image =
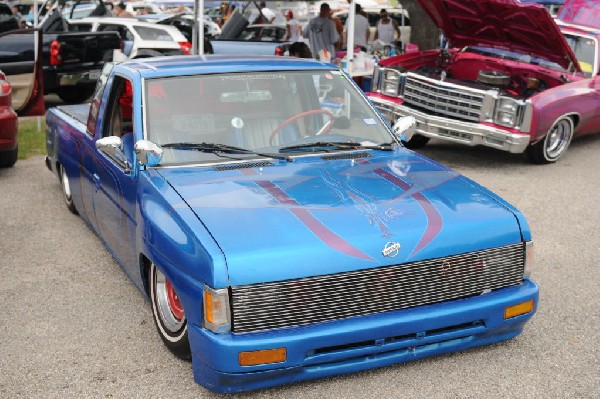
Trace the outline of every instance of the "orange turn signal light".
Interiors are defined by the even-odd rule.
[[[507,319],[522,315],[533,311],[534,307],[534,301],[532,298],[531,300],[512,306],[505,308],[504,315],[504,319]]]
[[[275,349],[263,350],[243,352],[240,352],[238,358],[240,366],[250,366],[264,364],[278,363],[286,361],[287,355],[286,348],[277,348]]]

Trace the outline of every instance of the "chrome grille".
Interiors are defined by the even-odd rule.
[[[246,333],[298,326],[414,307],[478,295],[493,290],[522,283],[524,268],[524,244],[514,244],[508,246],[453,256],[372,269],[269,283],[232,287],[233,332]]]
[[[405,85],[403,95],[405,102],[419,108],[434,112],[440,115],[476,122],[480,120],[484,97],[484,93],[480,91],[466,89],[463,87],[450,85],[446,83],[431,79],[425,78],[415,74],[408,74]]]

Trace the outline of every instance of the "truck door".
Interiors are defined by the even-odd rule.
[[[12,87],[12,101],[13,109],[21,116],[45,115],[43,84],[43,76],[41,50],[41,31],[37,29],[27,29],[25,30],[10,31],[0,34],[0,68],[5,74]]]
[[[134,141],[132,99],[132,82],[121,76],[115,75],[111,82],[107,82],[110,88],[108,96],[104,96],[105,106],[102,127],[95,137],[119,136],[123,141],[123,156],[110,155],[95,148],[93,180],[97,183],[92,195],[95,215],[99,233],[113,253],[119,260],[123,268],[133,277],[139,275],[135,237],[136,223],[135,219],[137,178],[137,170],[133,164],[133,145]]]

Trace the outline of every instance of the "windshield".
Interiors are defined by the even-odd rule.
[[[576,57],[583,72],[585,73],[586,77],[591,77],[594,70],[594,63],[596,58],[595,54],[596,54],[597,43],[593,38],[584,36],[578,36],[570,34],[565,34],[566,41],[572,49]]]
[[[277,71],[273,72],[235,73],[150,79],[145,82],[146,125],[147,139],[165,147],[161,165],[195,162],[210,162],[261,157],[265,153],[279,154],[281,148],[316,142],[357,143],[368,146],[394,142],[390,132],[363,96],[341,71]],[[218,150],[223,150],[223,145],[246,150],[225,154],[219,151],[200,151],[198,146],[174,145],[179,143],[194,144],[219,144]],[[337,147],[325,146],[317,151],[332,151],[348,149],[344,146]],[[317,150],[303,147],[293,155]]]

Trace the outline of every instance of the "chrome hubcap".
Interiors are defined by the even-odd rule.
[[[157,269],[155,269],[155,280],[156,304],[159,315],[164,325],[167,330],[174,333],[179,331],[185,322],[185,316],[180,301],[171,284],[161,272]]]
[[[66,173],[64,169],[65,168],[61,168],[61,177],[64,194],[67,200],[71,200],[71,194],[69,181]]]
[[[572,133],[572,128],[571,124],[569,120],[563,119],[556,124],[548,135],[546,142],[546,153],[549,159],[553,159],[559,157],[565,150],[568,146],[570,142]]]

